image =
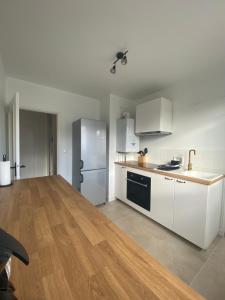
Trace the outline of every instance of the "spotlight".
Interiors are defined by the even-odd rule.
[[[127,63],[127,58],[125,54],[121,60],[121,64],[123,65],[126,65]]]
[[[116,55],[117,61],[121,60],[124,56],[126,53],[120,52],[119,51]]]
[[[116,65],[114,64],[110,70],[111,73],[114,74],[116,73]]]
[[[113,63],[113,65],[110,70],[111,73],[114,74],[116,73],[116,64],[118,61],[122,61],[121,62],[122,65],[126,65],[128,61],[127,62],[127,58],[126,54],[128,53],[128,50],[127,50],[123,52],[120,52],[122,51],[117,52],[116,56],[116,60]]]

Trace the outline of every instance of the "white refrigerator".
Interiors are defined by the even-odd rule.
[[[72,182],[73,186],[79,190],[89,201],[95,205],[98,205],[106,202],[106,124],[104,121],[85,119],[79,119],[73,123],[73,129],[72,133],[73,137],[72,150],[73,155],[72,164]]]

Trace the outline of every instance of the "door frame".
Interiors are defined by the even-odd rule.
[[[15,169],[15,175],[11,176],[13,180],[19,180],[20,178],[20,130],[19,125],[20,121],[19,120],[19,112],[20,108],[19,99],[20,95],[17,91],[13,96],[11,100],[8,104],[8,112],[7,116],[8,120],[8,129],[7,127],[8,132],[7,136],[8,140],[8,157],[12,164],[11,167]]]
[[[23,110],[28,111],[42,113],[54,115],[56,116],[56,139],[57,137],[56,146],[56,172],[57,174],[55,175],[58,175],[59,157],[59,150],[58,152],[59,146],[59,126],[58,117],[58,113],[53,111],[50,111],[35,109],[23,106],[21,106],[20,105],[19,110]]]

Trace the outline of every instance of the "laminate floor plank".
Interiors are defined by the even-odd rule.
[[[199,300],[203,298],[179,279],[173,275],[125,234],[67,182],[61,176],[51,176],[17,181],[10,187],[0,189],[0,226],[13,235],[26,247],[30,257],[30,264],[26,267],[14,257],[12,263],[12,280],[16,287],[16,294],[19,300],[56,300],[60,299],[95,300],[114,300],[118,299],[125,300],[131,299],[140,300],[178,299],[183,300]]]

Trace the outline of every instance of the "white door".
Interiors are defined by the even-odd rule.
[[[195,244],[203,248],[204,246],[204,241],[206,218],[207,190],[209,188],[205,185],[199,184],[187,181],[175,179],[175,187],[174,210],[174,226],[173,230],[178,234]]]
[[[171,229],[173,228],[173,217],[174,211],[173,213],[174,193],[174,179],[170,177],[155,174],[151,176],[151,210],[152,218],[159,223],[168,228]]]
[[[17,92],[12,99],[10,104],[9,105],[8,121],[9,137],[9,159],[11,162],[11,166],[14,167],[12,173],[12,179],[20,179],[20,140],[19,133],[20,135],[19,122],[19,93]]]

